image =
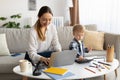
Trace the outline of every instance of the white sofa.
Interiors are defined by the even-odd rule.
[[[9,50],[10,50],[11,54],[14,53],[21,53],[21,55],[15,57],[9,56],[0,56],[0,80],[21,80],[22,77],[17,75],[13,73],[12,69],[17,65],[19,60],[24,58],[24,54],[26,51],[26,49],[28,45],[28,37],[30,29],[16,29],[4,28],[0,28],[0,34],[2,33],[6,33],[6,37]],[[73,37],[72,34],[72,27],[57,27],[59,40],[62,46],[62,50],[69,49],[69,44]],[[105,33],[104,40],[104,49],[106,49],[107,44],[111,44],[110,43],[114,44],[115,48],[116,58],[120,60],[120,35],[108,33]],[[105,57],[106,51],[104,50],[102,51],[93,51],[89,54],[86,54],[86,56],[95,55],[95,56],[99,55],[103,56],[104,55]],[[86,28],[89,30],[97,30],[97,29],[96,25],[86,25]]]

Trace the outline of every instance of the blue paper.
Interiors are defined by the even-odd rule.
[[[74,74],[70,72],[65,73],[67,74],[61,75],[54,74],[48,73],[46,73],[48,76],[55,80],[61,80],[67,77],[75,75],[76,74]]]

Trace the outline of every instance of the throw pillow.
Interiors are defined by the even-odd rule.
[[[0,34],[0,55],[3,55],[1,56],[6,55],[10,55],[10,54],[7,44],[6,39],[6,35],[4,34]]]
[[[95,50],[103,50],[104,40],[104,33],[102,32],[94,31],[90,31],[86,30],[85,33],[84,40],[83,41],[85,45],[85,47],[90,47]]]

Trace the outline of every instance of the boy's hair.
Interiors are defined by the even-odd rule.
[[[85,32],[85,27],[83,25],[77,24],[73,26],[73,34],[77,32],[83,32],[81,33]]]

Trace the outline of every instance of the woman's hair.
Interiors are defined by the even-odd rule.
[[[41,7],[41,8],[38,13],[38,17],[40,17],[45,13],[49,13],[53,15],[52,11],[48,6],[45,6]]]
[[[83,25],[77,24],[73,26],[73,34],[77,32],[83,32],[81,33],[85,32],[85,27]]]
[[[38,19],[35,24],[35,28],[37,32],[39,40],[44,41],[45,40],[45,36],[42,32],[41,29],[41,25],[39,19]],[[41,7],[38,13],[38,18],[39,18],[45,13],[51,13],[49,14],[53,15],[52,11],[48,6],[44,6],[42,7]]]

